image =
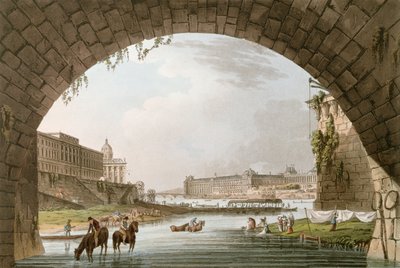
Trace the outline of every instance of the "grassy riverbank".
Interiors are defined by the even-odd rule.
[[[357,220],[353,220],[337,224],[336,231],[330,232],[331,224],[327,223],[315,224],[311,223],[309,224],[310,228],[308,226],[306,219],[299,219],[295,221],[294,229],[294,233],[290,234],[280,233],[278,229],[277,224],[270,224],[269,226],[272,233],[290,237],[299,237],[301,233],[311,236],[317,237],[320,236],[321,240],[329,243],[340,243],[344,241],[353,241],[357,243],[362,242],[367,242],[371,240],[373,231],[374,230],[375,222],[368,223],[364,223]]]
[[[71,210],[41,211],[39,213],[39,227],[42,232],[57,232],[62,231],[68,219],[72,221],[72,226],[77,226],[74,230],[84,229],[88,227],[87,220],[88,216],[98,219],[103,216],[111,215],[113,212],[118,211],[123,214],[128,213],[133,209],[136,209],[140,211],[149,211],[152,209],[160,210],[162,216],[150,216],[146,215],[137,219],[137,221],[142,222],[154,221],[167,216],[175,214],[181,214],[189,212],[189,209],[182,207],[174,207],[143,203],[139,203],[134,205],[106,205],[98,206],[82,210]]]

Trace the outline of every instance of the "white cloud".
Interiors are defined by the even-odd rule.
[[[117,157],[126,157],[134,180],[144,180],[147,186],[162,190],[181,186],[185,176],[191,174],[197,177],[238,173],[249,167],[257,168],[259,172],[281,171],[286,163],[295,163],[302,169],[311,168],[312,158],[307,139],[307,115],[302,104],[307,97],[307,74],[292,63],[277,56],[268,50],[244,41],[225,37],[206,35],[177,35],[172,44],[152,51],[142,64],[133,59],[119,69],[109,78],[104,72],[96,71],[91,72],[89,90],[66,109],[60,109],[58,104],[45,119],[41,127],[49,131],[61,129],[78,136],[84,144],[99,149],[107,135]]]

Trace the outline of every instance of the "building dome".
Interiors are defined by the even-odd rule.
[[[108,143],[108,138],[107,140],[106,138],[105,143],[102,147],[101,151],[103,154],[103,160],[112,160],[113,158],[113,152],[112,148]]]

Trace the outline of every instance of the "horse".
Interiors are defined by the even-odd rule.
[[[107,226],[109,226],[109,220],[110,220],[112,216],[103,216],[99,218],[99,222],[105,226],[109,227]]]
[[[84,236],[81,242],[78,247],[79,248],[75,248],[74,255],[76,260],[80,260],[80,256],[85,249],[86,249],[86,253],[90,262],[93,262],[93,256],[92,258],[93,251],[95,247],[99,246],[101,246],[101,250],[100,255],[102,255],[103,250],[103,246],[105,247],[105,251],[104,255],[108,254],[107,253],[107,244],[109,233],[107,228],[106,227],[102,227],[99,231],[98,238],[98,242],[97,246],[95,244],[94,232],[88,234]]]
[[[170,228],[172,232],[174,232],[187,231],[189,226],[189,223],[185,223],[187,224],[184,224],[180,226],[171,225]]]
[[[136,234],[139,230],[138,225],[140,224],[136,221],[132,221],[130,225],[129,226],[126,237],[125,242],[129,243],[129,248],[128,252],[133,252],[136,240]],[[120,249],[120,245],[123,239],[123,236],[121,232],[117,230],[113,234],[113,245],[114,253],[116,253],[117,248],[120,254]]]
[[[203,226],[205,226],[205,222],[206,221],[202,220],[200,221],[196,224],[193,226],[189,226],[188,229],[189,232],[196,232],[201,231]]]

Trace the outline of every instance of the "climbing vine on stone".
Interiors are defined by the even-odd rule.
[[[313,132],[311,141],[312,151],[315,156],[316,162],[317,171],[320,172],[323,165],[329,167],[332,165],[334,151],[338,147],[339,143],[339,136],[335,129],[334,122],[332,114],[330,114],[328,119],[326,123],[326,131],[324,135],[321,130],[317,130]]]
[[[87,88],[89,83],[88,78],[86,74],[82,74],[74,80],[68,89],[64,91],[62,95],[62,99],[65,105],[67,105],[71,102],[74,97],[78,96],[80,91],[83,87]],[[169,45],[172,41],[172,35],[166,37],[155,37],[153,44],[150,48],[144,48],[143,42],[138,42],[135,46],[137,53],[137,57],[139,61],[143,61],[153,49],[157,48],[163,45]],[[108,71],[115,71],[116,67],[129,60],[129,51],[127,47],[107,57],[102,61],[98,62],[105,65]]]
[[[309,107],[316,111],[317,116],[318,121],[321,113],[321,105],[326,95],[326,93],[322,91],[319,91],[318,94],[314,95],[310,101],[309,102]]]

